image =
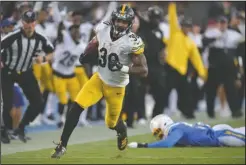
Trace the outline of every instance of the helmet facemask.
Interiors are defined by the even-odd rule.
[[[128,26],[125,28],[121,26],[115,24],[117,23],[114,22],[118,21],[122,21],[122,22],[124,21],[125,23],[125,20],[115,19],[117,20],[112,20],[112,32],[114,37],[119,38],[123,36],[129,32],[132,26],[132,23],[128,23]]]
[[[152,133],[153,135],[156,139],[156,140],[160,140],[163,139],[164,134],[163,133],[162,129],[160,128],[155,128]]]
[[[111,18],[111,26],[112,24],[111,31],[112,33],[114,38],[118,38],[121,37],[126,34],[131,30],[134,18],[134,14],[133,10],[129,7],[125,5],[124,7],[122,6],[112,13]],[[128,25],[125,27],[126,23]],[[121,9],[124,8],[123,10]]]
[[[150,123],[150,128],[153,135],[158,140],[160,140],[166,138],[168,133],[168,128],[172,123],[173,125],[173,120],[169,117],[167,115],[161,114],[162,115],[158,115],[153,118]]]

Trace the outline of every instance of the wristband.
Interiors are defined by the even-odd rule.
[[[45,56],[43,56],[43,63],[47,61]]]
[[[138,148],[148,148],[148,143],[138,143]]]
[[[121,69],[122,72],[127,73],[129,72],[129,67],[124,65],[123,66]]]

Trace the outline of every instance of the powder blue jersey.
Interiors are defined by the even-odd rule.
[[[197,123],[193,125],[183,122],[177,122],[179,123],[174,123],[167,127],[165,134],[167,135],[165,138],[159,141],[152,143],[148,144],[148,148],[161,148],[165,147],[182,146],[212,146],[216,147],[221,145],[218,139],[215,131],[208,125],[203,124],[201,123]]]

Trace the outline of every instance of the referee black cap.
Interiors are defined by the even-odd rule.
[[[36,16],[35,12],[29,10],[29,11],[24,12],[24,14],[22,16],[22,20],[28,23],[30,23],[36,21]]]

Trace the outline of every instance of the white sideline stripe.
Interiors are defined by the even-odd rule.
[[[84,156],[78,157],[70,156],[69,159],[82,159],[80,158],[85,159],[176,159],[180,158],[185,159],[245,159],[245,157],[241,156],[225,157],[221,156],[220,158],[220,156],[216,157],[186,157],[182,156],[176,157],[157,157],[145,156],[129,157],[125,157],[123,156],[119,158],[115,157],[96,156],[90,156],[82,157]],[[13,157],[15,158],[10,158],[13,159],[28,159],[31,157]],[[46,157],[42,157],[38,156],[36,157],[32,157],[32,159],[43,159]]]
[[[16,146],[13,151],[12,145],[11,150],[8,148],[4,148],[6,149],[4,150],[8,152],[4,152],[1,146],[2,153],[0,154],[3,155],[8,155],[17,153],[21,152],[36,151],[37,151],[54,147],[55,146],[50,145],[48,146],[46,145],[41,147],[35,148],[32,147],[34,146],[24,146],[27,144],[23,144],[23,147],[22,145],[17,147],[18,146]],[[109,140],[111,140],[116,139],[111,136],[103,136],[105,137],[100,137],[100,141],[99,139],[90,138],[92,139],[86,139],[89,141],[81,141],[81,139],[74,140],[69,143],[69,145],[82,144],[94,142],[104,141]],[[209,120],[208,119],[206,123],[208,123],[212,125],[215,123],[226,123],[230,121],[232,121],[234,120],[229,118],[227,119],[223,118],[225,119]],[[149,132],[145,131],[147,132],[138,133],[131,136],[142,135],[143,135]],[[6,146],[8,145],[10,144],[6,144]],[[193,123],[192,121],[189,122]],[[131,137],[130,135],[129,137]]]

